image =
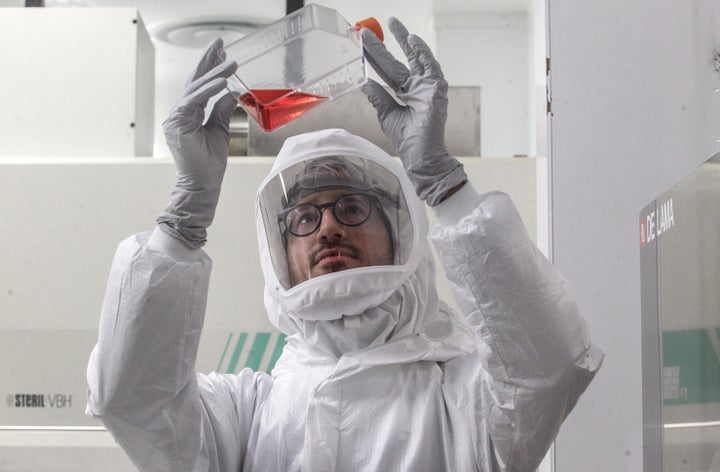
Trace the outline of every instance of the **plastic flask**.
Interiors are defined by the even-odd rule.
[[[361,27],[369,27],[382,40],[383,34],[378,22],[372,17],[352,25],[345,20],[336,10],[315,4],[310,4],[225,47],[226,58],[238,62],[238,70],[228,81],[228,87],[248,113],[265,131],[272,131],[322,104],[339,97],[360,87],[368,80],[360,32]]]

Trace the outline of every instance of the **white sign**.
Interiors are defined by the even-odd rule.
[[[658,208],[647,215],[641,220],[640,225],[641,247],[654,240],[659,237],[675,225],[673,206],[673,201],[672,198],[662,203]]]

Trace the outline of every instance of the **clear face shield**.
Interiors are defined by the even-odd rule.
[[[302,161],[283,170],[267,182],[259,195],[259,204],[273,268],[281,286],[286,290],[309,279],[341,271],[375,266],[404,265],[409,258],[414,239],[414,230],[407,202],[399,180],[392,172],[373,160],[354,156],[327,156]]]

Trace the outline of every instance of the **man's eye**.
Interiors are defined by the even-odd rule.
[[[359,196],[348,196],[341,200],[339,206],[342,213],[346,215],[355,217],[365,215],[368,211],[368,204],[367,200]]]
[[[317,219],[316,215],[312,212],[307,212],[298,216],[297,219],[298,223],[306,223],[315,222]]]
[[[304,208],[299,208],[295,210],[291,220],[291,224],[296,227],[300,225],[304,225],[314,223],[316,222],[318,217],[316,212],[314,208],[311,207],[306,209]]]
[[[355,204],[350,204],[352,205],[345,205],[343,208],[344,212],[349,215],[353,215],[364,214],[365,211],[364,208],[359,205]]]

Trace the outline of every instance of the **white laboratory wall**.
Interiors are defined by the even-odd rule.
[[[0,471],[25,471],[29,472],[95,470],[110,472],[133,470],[105,432],[85,430],[99,425],[84,414],[86,389],[85,372],[88,356],[96,340],[99,314],[111,261],[118,242],[133,233],[153,229],[155,217],[164,206],[175,179],[175,167],[170,159],[124,158],[52,158],[0,158],[0,199],[4,204],[0,245],[6,251],[0,276],[0,349],[4,361],[0,363],[0,398],[9,400],[0,402]],[[214,260],[205,323],[198,358],[198,371],[236,371],[250,362],[252,333],[264,332],[273,337],[262,358],[261,368],[267,366],[270,352],[279,339],[266,318],[262,298],[263,282],[257,252],[254,219],[254,198],[257,187],[272,165],[273,158],[234,158],[230,161],[214,223],[210,229],[206,250]],[[536,232],[536,163],[534,159],[491,159],[463,158],[463,164],[478,191],[505,190],[513,198],[530,234]],[[63,397],[59,405],[45,404],[44,408],[19,408],[10,401],[19,392]],[[438,270],[440,296],[450,302],[452,296],[442,271]],[[240,333],[249,333],[248,341],[240,351]],[[229,362],[228,344],[239,356]],[[59,429],[51,432],[39,428],[50,426]]]
[[[644,470],[642,436],[640,300],[639,210],[718,149],[720,134],[720,79],[714,57],[719,49],[720,11],[718,0],[634,0],[620,3],[550,0],[548,12],[552,102],[551,133],[551,202],[554,263],[572,283],[596,343],[607,353],[604,365],[562,430],[556,444],[556,472],[594,471],[637,472]]]
[[[468,12],[464,13],[437,13],[435,17],[437,55],[449,83],[455,86],[481,86],[481,155],[487,157],[503,157],[524,156],[529,154],[529,85],[530,72],[529,59],[529,45],[530,31],[527,12],[490,13],[486,12]]]
[[[154,72],[153,47],[136,8],[0,8],[0,30],[4,36],[0,44],[0,85],[4,110],[0,117],[0,156],[110,156],[149,155],[152,151]]]
[[[7,253],[0,276],[0,330],[95,330],[108,270],[116,245],[127,235],[153,228],[155,218],[166,202],[174,181],[175,169],[171,159],[136,159],[0,158],[0,196],[5,205],[0,243]],[[272,165],[272,158],[231,158],[215,220],[210,232],[206,251],[215,259],[208,306],[213,326],[227,330],[240,322],[265,318],[262,297],[262,277],[257,256],[254,213],[255,191]],[[513,197],[531,236],[536,232],[535,194],[536,164],[533,159],[486,159],[460,158],[478,191],[504,190]],[[237,316],[237,312],[250,313],[250,318],[241,320]],[[256,328],[269,328],[267,324],[253,322]],[[445,298],[451,298],[450,291],[445,291]]]

